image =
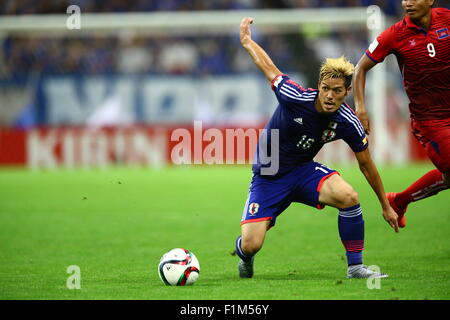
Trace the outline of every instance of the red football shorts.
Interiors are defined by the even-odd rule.
[[[412,119],[411,125],[412,131],[414,135],[425,149],[428,156],[440,172],[445,173],[450,172],[450,118],[439,120],[424,120],[420,121]]]

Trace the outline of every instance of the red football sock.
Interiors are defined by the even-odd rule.
[[[445,183],[442,174],[439,170],[435,169],[427,173],[402,192],[396,194],[395,203],[401,208],[406,208],[410,202],[412,202],[423,199],[436,194],[441,191],[449,188]]]

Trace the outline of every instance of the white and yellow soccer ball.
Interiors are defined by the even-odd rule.
[[[198,280],[200,271],[200,265],[198,260],[194,254],[190,251],[182,248],[175,248],[164,254],[160,260],[158,267],[158,273],[160,278],[166,285],[177,286],[182,286],[191,285]]]

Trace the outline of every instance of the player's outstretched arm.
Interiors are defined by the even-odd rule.
[[[263,72],[265,76],[268,80],[270,82],[277,76],[282,73],[275,65],[271,59],[268,55],[256,42],[252,40],[251,35],[251,30],[250,25],[254,22],[253,18],[249,17],[245,17],[241,22],[240,27],[240,40],[242,45],[246,50],[253,60],[256,66]]]
[[[383,217],[390,226],[398,233],[399,231],[398,222],[397,220],[398,216],[396,212],[392,209],[386,197],[384,187],[381,178],[375,165],[372,159],[368,148],[364,151],[355,153],[360,169],[376,194],[381,204],[383,213]]]
[[[354,99],[355,105],[355,111],[363,126],[366,134],[370,134],[370,123],[366,108],[365,107],[364,98],[366,78],[367,72],[376,64],[365,55],[364,54],[356,66],[353,78]]]

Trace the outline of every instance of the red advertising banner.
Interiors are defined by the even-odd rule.
[[[100,128],[82,127],[44,127],[27,130],[0,128],[0,166],[26,166],[32,168],[78,168],[105,167],[114,165],[137,166],[160,166],[168,164],[247,164],[252,163],[252,159],[256,149],[257,142],[263,130],[259,128],[216,128],[204,127],[200,121],[194,121],[193,125],[185,126],[137,125],[126,127],[104,127]],[[407,160],[419,161],[427,158],[423,150],[410,134],[410,141],[406,141],[409,145],[409,156]],[[332,151],[334,162],[347,162],[352,156],[349,149],[345,153]],[[341,148],[339,144],[332,143],[323,148],[329,150]],[[337,159],[338,153],[343,159]]]
[[[28,132],[24,130],[12,129],[4,128],[0,128],[0,165],[24,165],[27,163],[26,140],[27,134]]]
[[[201,122],[194,122],[194,126],[142,126],[94,128],[84,127],[44,127],[24,131],[12,129],[0,129],[0,165],[25,165],[33,168],[82,167],[104,167],[112,165],[125,165],[158,166],[169,164],[241,164],[250,163],[255,151],[261,129],[249,128],[209,128],[203,127]]]

